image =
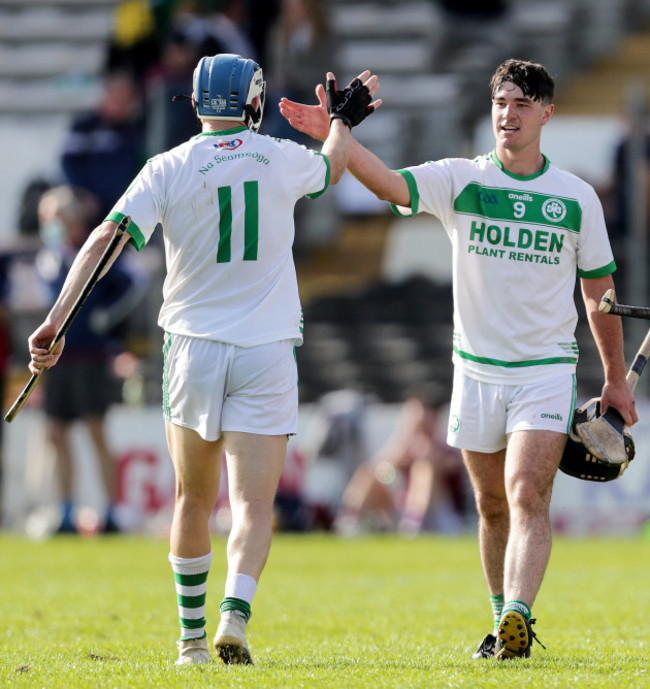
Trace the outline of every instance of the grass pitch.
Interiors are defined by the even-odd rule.
[[[547,689],[557,687],[650,688],[650,630],[650,539],[556,539],[547,575],[533,613],[539,619],[535,629],[547,650],[534,643],[532,658],[505,662],[470,660],[471,653],[491,627],[491,614],[474,537],[447,538],[434,536],[407,539],[391,536],[344,540],[326,535],[277,536],[254,604],[248,639],[256,664],[252,667],[227,667],[217,664],[178,668],[174,666],[178,625],[173,583],[165,541],[122,537],[89,539],[62,537],[39,543],[6,534],[0,536],[0,686],[63,688],[237,687],[290,689],[308,687],[345,689],[465,687]],[[208,594],[208,636],[214,635],[225,573],[225,541],[217,537],[213,543],[215,554]]]

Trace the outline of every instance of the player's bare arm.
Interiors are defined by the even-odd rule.
[[[279,104],[280,111],[294,128],[320,141],[325,141],[329,135],[330,125],[330,118],[327,108],[327,101],[325,87],[319,83],[316,88],[316,93],[319,103],[313,106],[295,102],[283,97]],[[370,95],[373,100],[380,84],[376,75],[372,75],[368,69],[356,76],[368,89]],[[374,111],[382,104],[381,98],[371,101],[370,105]],[[327,80],[336,80],[333,72],[327,72]]]
[[[411,199],[410,190],[404,177],[396,171],[389,169],[381,159],[354,139],[350,151],[350,158],[347,169],[367,188],[380,199],[401,206],[410,207]]]
[[[346,170],[349,159],[351,135],[350,137],[350,130],[342,120],[334,120],[329,130],[329,133],[323,145],[321,152],[328,158],[330,165],[330,184],[334,185],[339,182]]]
[[[363,146],[354,138],[351,143],[348,168],[354,176],[380,199],[406,207],[410,206],[410,191],[403,176],[387,167],[383,161]],[[295,102],[282,97],[279,108],[282,114],[295,129],[323,142],[329,134],[330,124],[327,108],[325,87],[319,83],[315,89],[319,105],[309,105]],[[369,73],[367,70],[358,76],[364,82],[373,96],[380,85],[375,76],[368,77]],[[373,101],[375,109],[381,105],[381,99]]]
[[[610,405],[618,410],[627,425],[632,425],[638,421],[634,397],[626,380],[626,370],[624,358],[622,326],[620,318],[612,317],[598,311],[599,300],[607,290],[613,288],[613,281],[611,276],[604,276],[598,278],[582,279],[581,284],[583,297],[591,330],[599,351],[604,370],[605,380],[601,398],[601,405],[603,413]]]
[[[60,294],[44,321],[29,337],[29,349],[31,358],[29,369],[32,373],[37,374],[55,365],[59,359],[64,347],[65,337],[61,340],[56,348],[50,353],[49,348],[66,316],[69,312],[105,250],[114,235],[117,224],[112,221],[106,221],[93,231],[73,262]],[[102,274],[106,273],[129,239],[129,235],[125,234]]]

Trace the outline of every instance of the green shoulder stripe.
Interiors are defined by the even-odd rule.
[[[316,151],[313,153],[322,157],[325,162],[326,166],[326,173],[325,182],[322,190],[312,193],[306,195],[312,199],[318,198],[319,196],[323,194],[328,187],[330,182],[330,162],[327,156],[320,152]]]
[[[145,246],[145,242],[143,234],[135,222],[131,221],[131,222],[127,231],[130,236],[129,244],[131,244],[139,251]],[[116,212],[112,212],[104,219],[107,220],[113,221],[119,224],[125,216],[124,214]]]
[[[579,270],[577,275],[581,278],[596,278],[605,276],[615,272],[616,268],[615,260],[606,265],[596,270],[587,271]]]
[[[400,217],[411,217],[415,215],[419,212],[419,194],[415,178],[409,170],[402,169],[396,171],[405,178],[409,188],[411,199],[411,213],[402,213],[399,208],[401,208],[392,203],[390,205],[392,212]]]

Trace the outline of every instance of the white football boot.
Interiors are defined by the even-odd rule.
[[[179,665],[202,664],[210,662],[210,655],[206,637],[200,639],[178,640],[177,645],[179,650],[179,654],[175,664]]]
[[[240,615],[232,611],[223,612],[214,640],[214,648],[219,659],[225,664],[243,664],[252,665],[253,663],[246,641],[246,620]]]

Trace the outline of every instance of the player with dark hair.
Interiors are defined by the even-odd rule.
[[[355,140],[350,153],[349,171],[380,198],[389,201],[395,214],[411,216],[424,211],[440,218],[453,246],[454,337],[453,342],[454,381],[447,442],[461,449],[473,485],[479,518],[479,546],[494,615],[494,632],[486,636],[474,657],[527,657],[533,638],[531,614],[552,550],[549,508],[553,481],[566,443],[575,404],[578,350],[575,335],[577,313],[574,301],[575,279],[578,274],[591,329],[599,350],[605,374],[601,407],[615,407],[629,426],[637,421],[633,396],[626,382],[621,321],[598,312],[599,299],[613,284],[614,263],[600,203],[593,188],[575,176],[554,166],[541,151],[541,132],[553,114],[553,80],[542,65],[511,59],[500,65],[491,80],[492,114],[495,150],[474,159],[445,159],[393,172]],[[322,140],[329,128],[323,86],[316,87],[320,105],[310,106],[282,100],[281,111],[296,128]]]
[[[554,82],[548,71],[535,63],[511,59],[504,62],[497,68],[490,81],[490,92],[494,95],[503,85],[505,81],[513,84],[520,89],[524,97],[528,97],[545,105],[553,104],[554,92]]]
[[[206,637],[205,603],[207,579],[212,559],[209,522],[218,493],[222,452],[226,453],[232,525],[227,547],[228,569],[220,623],[213,642],[218,656],[225,663],[252,663],[245,633],[255,592],[270,549],[273,501],[285,457],[288,435],[296,433],[298,400],[294,347],[302,343],[302,318],[292,253],[294,204],[303,196],[317,197],[344,174],[349,157],[350,131],[382,102],[371,102],[379,82],[366,71],[343,90],[338,90],[332,73],[327,74],[331,124],[320,154],[290,141],[257,134],[263,114],[265,83],[259,64],[231,53],[201,58],[195,70],[191,100],[202,126],[202,134],[149,160],[103,222],[90,236],[72,267],[56,303],[42,325],[30,336],[31,370],[35,374],[56,364],[62,347],[48,353],[50,343],[122,219],[130,215],[131,223],[119,249],[129,240],[139,250],[148,242],[157,226],[162,226],[167,266],[159,324],[164,330],[163,408],[168,444],[176,475],[176,498],[170,538],[170,560],[175,578],[181,634],[177,664],[206,663],[210,657]]]

